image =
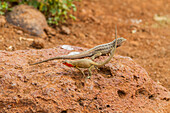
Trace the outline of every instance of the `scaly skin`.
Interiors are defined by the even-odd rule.
[[[84,72],[80,70],[80,68],[89,68],[89,77],[88,78],[92,77],[91,76],[91,69],[95,67],[93,66],[100,67],[108,63],[112,58],[113,57],[116,50],[117,44],[121,44],[125,41],[127,40],[125,39],[118,42],[117,37],[117,28],[115,32],[115,39],[116,37],[115,41],[116,39],[115,45],[113,48],[112,46],[111,53],[108,59],[107,59],[103,62],[98,63],[93,61],[89,59],[85,59],[75,60],[67,61],[63,61],[63,64],[69,67],[74,67],[78,69],[80,71],[81,71],[81,73],[85,76]]]
[[[86,51],[79,53],[81,54],[71,55],[64,55],[51,58],[38,62],[31,64],[30,65],[40,64],[41,63],[57,59],[78,59],[86,57],[91,57],[92,55],[92,60],[99,56],[108,54],[108,52],[109,54],[111,50],[115,45],[115,41],[117,40],[112,41],[112,42],[100,45],[97,46]],[[117,41],[117,46],[115,47],[118,47],[122,45],[122,43],[127,39],[125,39],[121,37],[122,38],[118,38]]]

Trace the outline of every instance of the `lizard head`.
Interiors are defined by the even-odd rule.
[[[117,39],[117,47],[121,46],[126,40],[125,38],[121,37]],[[115,40],[115,42],[116,42],[116,41]]]
[[[70,67],[74,67],[73,63],[71,62],[73,61],[66,61],[68,60],[62,62],[62,63],[67,66]]]

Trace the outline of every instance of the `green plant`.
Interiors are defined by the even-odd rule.
[[[65,22],[67,18],[71,18],[75,20],[77,18],[69,12],[72,11],[76,11],[76,7],[74,3],[73,2],[77,0],[4,0],[4,2],[1,2],[0,0],[0,15],[3,15],[5,11],[11,9],[8,7],[13,5],[13,3],[16,4],[26,4],[31,5],[38,9],[39,11],[43,12],[47,19],[47,21],[49,24],[53,24],[57,25],[61,22]]]
[[[5,2],[0,1],[0,15],[4,15],[5,11],[8,10],[9,10],[9,4],[8,3],[4,1]]]
[[[76,0],[38,0],[40,1],[34,0],[22,0],[21,4],[25,3],[29,5],[31,5],[38,9],[45,14],[46,17],[49,24],[53,24],[58,25],[59,22],[65,22],[68,17],[69,17],[75,20],[77,18],[71,14],[70,13],[71,10],[76,11],[76,6],[72,3]]]

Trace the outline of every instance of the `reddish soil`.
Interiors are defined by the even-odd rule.
[[[127,42],[121,47],[117,50],[116,54],[130,57],[143,67],[144,67],[154,81],[158,82],[168,89],[170,89],[170,40],[170,31],[169,33],[170,25],[169,21],[159,22],[154,20],[154,15],[157,14],[163,16],[169,16],[170,7],[169,0],[150,0],[148,3],[148,0],[111,0],[83,0],[80,2],[76,2],[78,11],[74,13],[78,19],[76,21],[70,20],[67,22],[69,23],[62,25],[68,27],[72,32],[68,35],[62,34],[60,29],[56,28],[57,33],[48,34],[48,38],[43,39],[36,37],[31,36],[21,30],[6,23],[4,24],[0,24],[0,50],[19,50],[32,49],[31,45],[33,41],[24,40],[20,38],[31,38],[40,40],[44,44],[44,48],[50,48],[55,47],[59,45],[65,44],[79,46],[89,48],[93,47],[97,45],[109,42],[113,40],[114,29],[116,24],[118,27],[118,35],[127,39]],[[2,22],[2,18],[1,17],[0,22]],[[133,34],[132,32],[136,30]]]

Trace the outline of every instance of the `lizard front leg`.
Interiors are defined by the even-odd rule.
[[[93,60],[97,57],[101,56],[103,54],[100,52],[98,52],[92,56],[91,59]]]
[[[85,75],[84,72],[79,68],[77,66],[74,68],[78,69],[82,74],[84,79]]]

